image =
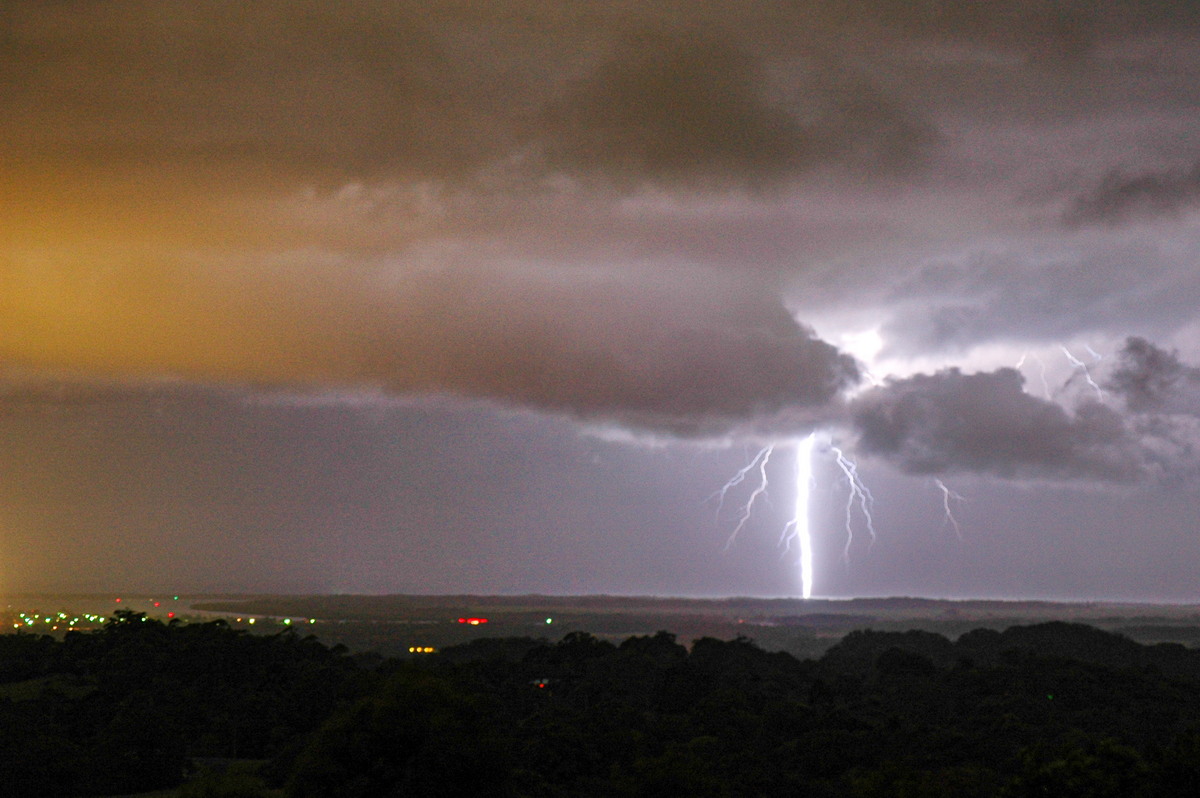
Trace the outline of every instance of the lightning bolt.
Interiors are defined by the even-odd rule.
[[[810,504],[816,434],[814,433],[796,442],[796,490],[793,516],[784,527],[780,542],[789,549],[794,540],[799,550],[799,563],[802,597],[807,599],[812,597],[814,577],[814,562],[810,518]],[[748,480],[753,480],[754,487],[742,508],[736,526],[726,542],[726,550],[732,545],[749,520],[757,502],[766,495],[768,488],[767,466],[776,446],[772,444],[763,448],[720,489],[712,494],[708,500],[718,498],[718,514],[730,490]],[[853,534],[853,521],[856,505],[864,518],[873,544],[877,538],[872,513],[875,498],[859,476],[856,463],[845,456],[841,449],[831,446],[837,463],[848,481],[849,489],[846,510],[847,541],[844,554],[848,562]]]
[[[762,448],[749,463],[741,469],[720,488],[708,497],[705,501],[706,504],[716,498],[718,499],[716,514],[719,516],[729,490],[743,482],[749,473],[758,463],[760,459],[769,458],[772,446]]]
[[[872,511],[874,500],[873,496],[859,476],[856,463],[846,457],[841,449],[831,445],[830,450],[834,453],[837,464],[845,476],[849,485],[846,507],[846,521],[845,525],[847,537],[843,553],[844,560],[849,561],[850,550],[854,537],[852,520],[856,501],[865,520],[872,544],[876,541],[876,532],[874,527]]]
[[[728,490],[744,481],[752,470],[757,466],[758,472],[758,482],[743,507],[737,524],[726,543],[726,551],[731,546],[748,521],[757,501],[766,494],[768,483],[766,468],[774,449],[774,444],[762,448],[751,462],[743,468],[718,491],[722,504]]]
[[[813,584],[813,558],[809,509],[812,474],[812,456],[815,440],[815,436],[811,434],[797,444],[797,469],[795,515],[791,523],[794,537],[798,540],[802,597],[807,600],[811,597]]]
[[[885,382],[868,369],[863,369],[862,373],[865,378],[870,382],[872,386],[879,387]]]
[[[1088,385],[1096,391],[1099,401],[1104,401],[1105,397],[1105,393],[1098,384],[1094,381],[1086,364],[1073,355],[1065,346],[1060,345],[1060,348],[1072,366],[1082,373]],[[1095,355],[1094,351],[1087,347],[1090,352]]]
[[[797,467],[795,513],[783,530],[782,541],[789,549],[793,540],[798,543],[802,594],[805,599],[811,596],[813,581],[813,555],[809,517],[809,508],[812,474],[812,454],[816,436],[811,434],[797,443],[796,459]],[[738,471],[724,486],[709,497],[718,499],[718,513],[729,491],[754,476],[754,488],[741,510],[738,521],[725,546],[727,550],[734,542],[749,520],[757,502],[766,495],[768,488],[767,467],[775,448],[773,443],[761,449],[748,464]]]
[[[1051,392],[1046,373],[1046,365],[1042,358],[1035,354],[1030,355],[1030,352],[1024,352],[1014,367],[1018,370],[1022,369],[1028,357],[1032,356],[1037,361],[1040,371],[1040,378],[1043,388],[1045,398],[1051,398]]]
[[[942,496],[944,513],[946,523],[950,524],[959,540],[962,540],[961,528],[957,520],[952,511],[951,504],[952,500],[956,502],[966,502],[965,498],[945,485],[946,484],[939,479],[935,477],[934,482],[941,492]]]

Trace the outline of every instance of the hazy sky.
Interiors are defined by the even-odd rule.
[[[1200,7],[1187,0],[1126,2],[876,0],[545,2],[14,2],[0,12],[0,590],[654,593],[676,595],[799,595],[797,551],[779,544],[796,499],[794,442],[817,430],[811,508],[818,594],[1200,600]],[[754,480],[713,495],[772,442],[771,490],[731,541]],[[846,451],[874,496],[875,542],[841,472],[833,446]]]

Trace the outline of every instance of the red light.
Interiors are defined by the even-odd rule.
[[[156,601],[153,604],[154,607],[158,607],[160,606],[160,602]]]
[[[468,617],[466,618],[458,618],[457,622],[461,624],[477,625],[489,623],[487,618]]]
[[[175,617],[175,613],[173,612],[168,612],[168,618],[173,618]]]
[[[123,600],[119,597],[114,600],[118,603],[119,603]]]
[[[462,624],[467,622],[467,619],[461,617],[457,619],[458,623]]]

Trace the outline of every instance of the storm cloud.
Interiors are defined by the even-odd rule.
[[[1175,207],[1190,201],[1194,169],[1116,179],[1117,152],[1136,168],[1152,150],[1186,146],[1188,49],[1145,50],[1130,28],[1163,43],[1195,36],[1197,16],[1171,3],[1097,8],[1018,0],[969,9],[937,3],[816,4],[630,3],[549,8],[542,4],[375,3],[358,0],[331,9],[320,3],[218,3],[201,6],[8,4],[0,31],[0,128],[7,157],[0,178],[16,201],[0,210],[12,241],[0,254],[0,353],[11,369],[76,371],[99,378],[222,380],[251,385],[448,393],[693,436],[767,427],[791,433],[840,414],[841,394],[858,382],[859,368],[829,334],[865,313],[882,332],[888,354],[911,358],[937,353],[964,357],[997,342],[1031,345],[1127,329],[1126,295],[1158,303],[1155,332],[1169,337],[1187,323],[1196,293],[1189,252],[1164,244],[1150,252],[1100,239],[1046,240],[1054,209],[1028,201],[1100,174],[1100,189],[1077,203],[1076,213],[1100,220],[1152,195]],[[1097,116],[1112,120],[1111,142],[1084,146],[1072,126]],[[1161,124],[1149,131],[1129,123],[1149,103]],[[1157,92],[1130,93],[1129,81],[1153,83]]]
[[[1034,397],[1024,390],[1024,378],[1015,368],[968,375],[954,368],[891,381],[856,398],[851,414],[862,452],[883,457],[909,473],[926,474],[983,473],[1007,478],[1133,480],[1143,474],[1138,442],[1117,412],[1097,402],[1083,402],[1072,414],[1056,403]]]
[[[1124,221],[1177,215],[1200,204],[1200,161],[1188,167],[1133,175],[1110,172],[1093,191],[1076,199],[1066,213],[1065,220],[1072,224],[1116,224]]]
[[[467,181],[508,171],[527,179],[554,174],[598,177],[628,186],[714,180],[721,184],[771,183],[829,160],[904,156],[921,141],[922,125],[888,100],[879,86],[807,30],[792,44],[768,35],[774,25],[801,24],[802,16],[758,3],[732,19],[722,4],[615,4],[547,9],[543,4],[515,2],[492,8],[457,4],[347,2],[334,9],[317,2],[214,3],[201,8],[170,9],[139,1],[118,9],[12,4],[6,9],[0,83],[7,147],[27,163],[51,162],[95,171],[92,180],[108,180],[119,169],[152,175],[187,167],[279,177],[302,172],[319,181],[386,177]]]
[[[1200,416],[1200,368],[1183,363],[1177,352],[1164,349],[1143,338],[1130,337],[1119,354],[1119,363],[1109,376],[1106,386],[1123,398],[1129,410],[1139,413],[1181,413]]]
[[[1166,350],[1141,337],[1128,337],[1098,383],[1080,360],[1056,394],[1076,397],[1071,408],[1028,392],[1022,372],[1012,368],[967,374],[956,368],[902,378],[893,378],[856,396],[850,404],[851,426],[861,450],[916,475],[983,474],[1021,481],[1094,482],[1178,482],[1196,473],[1200,439],[1200,368],[1184,363],[1177,352]]]
[[[443,394],[537,408],[585,419],[687,435],[722,435],[763,425],[816,423],[833,415],[841,393],[859,380],[856,362],[796,323],[779,302],[727,285],[720,290],[641,284],[601,276],[565,282],[555,276],[535,273],[418,271],[382,279],[334,282],[318,272],[300,289],[277,295],[274,281],[233,274],[200,277],[147,270],[138,281],[105,290],[84,275],[62,276],[48,293],[36,280],[23,285],[12,276],[0,302],[0,357],[17,369],[51,368],[56,372],[106,380],[178,378],[276,390],[382,389],[389,392]]]

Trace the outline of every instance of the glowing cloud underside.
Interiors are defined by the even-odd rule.
[[[810,435],[797,443],[797,480],[795,514],[793,521],[795,537],[799,545],[802,596],[806,599],[811,598],[813,578],[813,555],[809,516],[809,506],[812,471],[812,455],[814,444],[814,436]]]

